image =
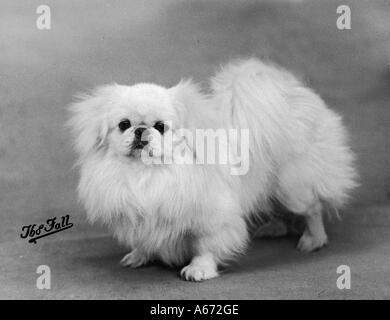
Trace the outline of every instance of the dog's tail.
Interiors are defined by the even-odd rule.
[[[220,72],[213,78],[211,84],[214,98],[219,106],[229,113],[230,127],[234,129],[248,129],[249,135],[250,165],[252,169],[247,179],[253,187],[260,183],[268,183],[263,186],[263,190],[273,189],[272,184],[278,184],[278,179],[273,175],[277,175],[279,168],[287,164],[295,163],[304,166],[305,177],[299,177],[303,181],[310,180],[308,183],[320,199],[328,203],[330,207],[336,209],[342,206],[346,202],[349,193],[356,185],[356,175],[353,163],[354,156],[348,147],[346,140],[346,133],[338,115],[327,107],[320,97],[310,89],[304,86],[298,78],[289,72],[277,66],[254,59],[236,61],[222,68]],[[301,159],[300,155],[305,155],[306,162],[294,159]]]
[[[249,129],[250,143],[253,152],[263,154],[266,149],[268,156],[274,159],[279,159],[279,155],[284,153],[286,146],[291,146],[292,141],[290,134],[295,130],[286,126],[292,125],[288,118],[290,109],[284,93],[287,95],[289,88],[299,84],[295,77],[289,73],[273,65],[262,62],[256,59],[250,59],[246,60],[238,60],[221,68],[220,72],[212,79],[211,85],[214,96],[218,104],[226,108],[226,112],[230,112],[231,128]]]

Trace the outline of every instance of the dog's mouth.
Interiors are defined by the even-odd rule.
[[[142,151],[148,144],[148,142],[146,141],[138,140],[136,141],[132,144],[132,145],[130,149],[130,154],[136,151],[140,150]]]
[[[148,148],[147,147],[147,142],[146,144],[141,142],[142,143],[138,143],[131,147],[130,151],[128,154],[129,157],[137,159],[141,159],[143,157],[153,157],[153,150]]]
[[[143,150],[142,149],[148,144],[144,142],[140,142],[136,144],[132,149],[136,149],[135,150],[139,149]]]

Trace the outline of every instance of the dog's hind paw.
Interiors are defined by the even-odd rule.
[[[136,268],[146,264],[148,260],[147,256],[139,250],[138,249],[134,249],[134,250],[124,256],[120,262],[121,266],[127,267]]]
[[[311,235],[306,231],[305,231],[298,242],[297,249],[304,252],[308,252],[315,251],[320,249],[328,243],[328,239],[326,235],[327,234],[315,235]]]

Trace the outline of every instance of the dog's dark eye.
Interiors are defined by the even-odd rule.
[[[163,123],[162,121],[159,121],[155,123],[154,128],[162,134],[163,134],[168,130],[168,126]]]
[[[125,119],[121,121],[118,125],[119,129],[123,132],[129,128],[130,128],[131,124],[131,122],[127,119]]]

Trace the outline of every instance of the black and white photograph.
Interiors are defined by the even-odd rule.
[[[0,300],[149,300],[142,313],[149,319],[228,315],[233,318],[248,312],[239,300],[390,300],[390,2],[386,0],[80,0],[0,0]],[[199,301],[190,305],[174,304],[174,300]]]

